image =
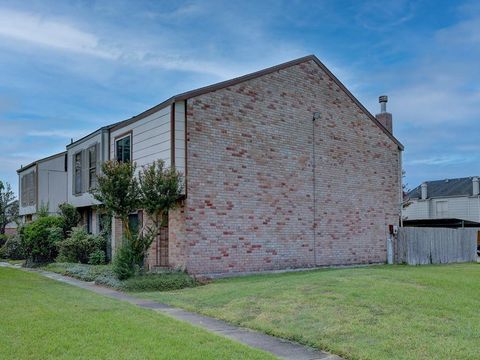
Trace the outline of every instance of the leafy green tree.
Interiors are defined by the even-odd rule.
[[[102,203],[106,210],[121,221],[124,232],[124,242],[114,261],[114,267],[120,270],[117,275],[123,278],[131,276],[136,266],[143,267],[145,256],[151,244],[157,235],[160,228],[165,224],[169,210],[173,209],[177,204],[182,192],[182,178],[180,173],[173,169],[167,169],[163,161],[158,161],[148,166],[142,168],[138,175],[138,180],[135,175],[136,165],[131,163],[120,163],[116,161],[108,161],[103,164],[102,168],[103,174],[98,177],[98,186],[92,192],[95,198]],[[146,225],[136,232],[131,229],[129,222],[129,215],[139,209],[144,209],[151,222],[146,221]]]
[[[131,241],[132,235],[130,228],[128,218],[131,213],[136,211],[140,206],[140,192],[138,182],[135,176],[136,167],[134,163],[113,161],[105,161],[102,166],[102,174],[98,176],[96,188],[92,190],[93,197],[104,205],[103,206],[107,211],[121,220],[126,239]]]
[[[59,214],[63,221],[63,227],[64,237],[67,238],[70,234],[72,228],[77,227],[81,220],[81,216],[76,207],[68,203],[64,203],[59,206]]]
[[[13,192],[9,183],[3,183],[0,179],[0,234],[5,234],[5,229],[7,224],[11,222],[16,222],[18,218],[18,201],[15,201],[15,197]]]
[[[147,222],[145,227],[142,232],[137,235],[137,241],[133,244],[139,247],[136,253],[146,254],[152,243],[158,235],[159,229],[164,226],[168,225],[168,212],[176,207],[181,196],[183,187],[182,176],[175,168],[166,168],[163,160],[159,160],[150,165],[143,167],[139,174],[140,202],[142,207],[148,216],[152,223]]]

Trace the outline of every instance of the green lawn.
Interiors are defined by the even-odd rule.
[[[142,293],[137,295],[196,311],[271,334],[309,344],[351,359],[480,359],[480,264],[459,264],[458,265],[413,267],[403,266],[377,266],[361,268],[331,269],[270,275],[260,275],[219,280],[205,286],[164,293]]]
[[[36,274],[24,272],[20,270],[0,268],[0,359],[148,359],[273,359],[274,357],[162,315],[116,300],[97,295],[88,291],[50,280]]]

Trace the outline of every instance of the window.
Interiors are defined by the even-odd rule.
[[[21,183],[21,205],[25,207],[26,206],[31,206],[36,204],[36,173],[37,172],[33,171],[29,173],[22,176],[20,181]]]
[[[143,215],[142,211],[139,211],[135,214],[130,214],[128,219],[129,223],[129,227],[132,234],[138,234],[141,229],[142,224],[143,220]]]
[[[80,152],[74,155],[74,194],[78,194],[82,193],[82,153]]]
[[[117,140],[116,141],[116,157],[117,161],[122,162],[130,162],[131,160],[131,135],[128,135],[124,137]]]
[[[96,144],[88,149],[89,158],[88,162],[89,166],[89,189],[91,189],[95,187],[97,183],[97,173],[96,171],[97,163]]]

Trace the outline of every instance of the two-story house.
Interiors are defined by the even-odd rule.
[[[411,191],[407,194],[409,205],[403,210],[404,226],[410,226],[453,227],[462,227],[467,226],[480,227],[480,195],[479,176],[452,179],[448,179],[424,182]]]
[[[95,208],[97,204],[89,192],[95,185],[102,161],[109,159],[135,162],[138,168],[161,159],[184,174],[185,193],[179,207],[169,214],[168,227],[163,229],[150,250],[147,265],[183,268],[193,274],[237,273],[292,268],[385,262],[389,224],[399,224],[402,199],[401,182],[401,154],[404,146],[393,136],[391,114],[386,111],[387,97],[380,97],[381,113],[374,117],[315,56],[311,55],[237,78],[177,95],[134,117],[100,129],[68,145],[67,152],[33,163],[19,170],[22,216],[35,213],[43,202],[54,212],[60,203],[67,201],[79,209],[90,232],[98,232],[100,222]],[[122,227],[118,219],[112,219],[112,251],[119,247],[122,237]],[[140,209],[130,217],[133,222],[147,222]],[[45,164],[51,161],[59,166],[45,172]],[[41,179],[54,179],[46,183]]]
[[[193,274],[235,273],[329,265],[378,263],[385,262],[388,225],[399,223],[402,198],[401,183],[401,143],[392,135],[392,116],[386,110],[386,97],[381,97],[381,113],[374,117],[314,55],[302,58],[238,78],[177,95],[150,109],[110,129],[110,157],[122,161],[134,161],[140,167],[160,158],[181,170],[185,176],[185,197],[179,208],[169,214],[169,224],[152,248],[148,262],[150,266],[165,266],[184,268]],[[119,220],[113,220],[113,248],[121,242],[122,230]],[[142,221],[140,210],[136,221]]]
[[[40,207],[47,207],[50,213],[57,213],[59,205],[67,201],[67,163],[66,152],[62,152],[57,154],[38,160],[20,168],[17,172],[19,179],[19,214],[23,222],[31,221],[35,214],[39,211]]]

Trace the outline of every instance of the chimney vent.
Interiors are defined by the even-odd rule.
[[[473,190],[472,194],[474,195],[472,196],[476,196],[480,195],[480,187],[479,178],[477,177],[473,177],[472,180]]]
[[[428,194],[427,191],[427,182],[425,182],[421,184],[421,199],[423,200],[427,199]]]
[[[381,113],[385,113],[386,111],[386,105],[388,101],[388,96],[384,95],[383,95],[379,97],[379,102],[381,106]]]
[[[383,95],[379,97],[380,109],[380,114],[377,114],[376,117],[379,122],[391,133],[392,133],[392,114],[387,112],[386,105],[388,101],[388,96],[384,95]]]

